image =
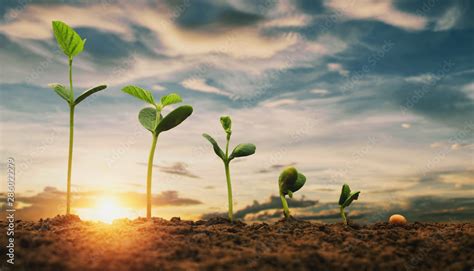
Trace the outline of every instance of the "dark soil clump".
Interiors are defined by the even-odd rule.
[[[352,225],[311,223],[294,219],[279,221],[273,224],[262,223],[248,224],[218,218],[193,222],[174,218],[169,221],[157,218],[148,221],[144,219],[128,220],[117,220],[111,225],[81,221],[77,216],[60,216],[35,222],[17,221],[15,235],[15,267],[11,268],[5,264],[6,245],[6,234],[0,235],[2,262],[0,270],[112,270],[116,271],[127,270],[349,270],[462,270],[471,271],[474,267],[474,223],[457,224],[413,223],[402,226],[395,226],[384,223],[369,225]],[[7,223],[2,220],[1,224],[4,229]]]

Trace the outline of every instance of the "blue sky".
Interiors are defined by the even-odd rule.
[[[340,187],[345,181],[361,191],[360,206],[383,206],[389,212],[394,204],[408,213],[422,199],[443,202],[472,196],[474,189],[474,9],[472,1],[407,1],[344,1],[340,0],[310,1],[184,1],[177,1],[54,1],[3,1],[0,5],[0,92],[1,162],[12,156],[17,160],[17,191],[22,198],[25,216],[41,209],[43,215],[60,212],[65,189],[68,133],[68,107],[46,85],[53,82],[67,83],[67,58],[58,50],[51,28],[51,20],[61,20],[72,26],[87,41],[83,53],[75,59],[73,73],[75,88],[79,91],[105,82],[109,89],[82,103],[76,114],[76,132],[73,186],[79,207],[82,197],[90,201],[104,194],[127,195],[130,199],[144,192],[147,154],[152,138],[137,122],[137,113],[144,105],[120,91],[123,86],[133,84],[152,90],[156,97],[172,92],[181,93],[185,103],[195,106],[194,115],[178,128],[160,137],[156,153],[153,191],[157,198],[155,215],[166,217],[177,216],[197,219],[201,214],[226,211],[226,191],[223,167],[201,135],[204,131],[214,136],[223,144],[225,138],[218,117],[227,113],[234,119],[232,144],[252,142],[258,146],[256,155],[243,159],[232,167],[236,209],[241,209],[255,201],[264,202],[277,193],[277,179],[282,166],[293,165],[308,176],[308,184],[294,196],[329,204],[337,199]],[[311,218],[332,209],[302,207],[294,211]],[[471,220],[474,216],[474,205],[469,201],[460,217]],[[133,208],[139,216],[143,211],[137,203]],[[459,203],[450,210],[454,214],[459,211]],[[46,204],[58,206],[51,211]]]

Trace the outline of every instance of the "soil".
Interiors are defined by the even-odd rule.
[[[271,223],[246,224],[241,222],[231,223],[221,217],[204,221],[185,221],[175,218],[168,220],[153,218],[150,222],[143,219],[115,221],[112,225],[81,221],[77,216],[60,216],[36,222],[17,221],[15,235],[15,268],[5,266],[6,234],[0,236],[3,270],[111,270],[115,271],[128,270],[349,270],[463,270],[472,271],[474,267],[474,223],[452,224],[430,223],[411,223],[401,226],[379,223],[368,225],[321,224],[291,219]],[[4,229],[7,223],[3,220],[0,224]]]

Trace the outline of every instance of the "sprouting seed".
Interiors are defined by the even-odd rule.
[[[56,93],[68,103],[70,111],[69,151],[68,158],[67,186],[66,213],[70,215],[71,205],[71,188],[72,166],[73,149],[74,129],[74,117],[75,107],[82,101],[91,95],[106,88],[106,85],[100,85],[87,90],[75,98],[74,94],[72,78],[72,65],[74,57],[81,53],[83,50],[86,39],[82,39],[70,26],[60,21],[53,21],[52,24],[53,31],[58,45],[66,56],[68,57],[69,71],[69,90],[66,86],[56,83],[48,84]]]
[[[360,191],[355,192],[351,192],[349,185],[345,184],[342,187],[341,193],[339,201],[340,211],[341,216],[343,220],[343,223],[347,225],[348,223],[344,209],[350,205],[353,201],[358,199],[360,192]]]
[[[226,145],[225,152],[221,149],[216,141],[209,135],[204,133],[203,136],[205,138],[212,144],[214,151],[218,157],[220,157],[224,164],[227,183],[228,197],[228,216],[230,221],[233,221],[233,206],[232,189],[230,173],[229,165],[231,161],[235,158],[248,156],[254,154],[256,149],[255,145],[250,143],[240,144],[236,146],[229,156],[229,145],[232,132],[232,122],[230,116],[222,116],[220,119],[221,124],[226,133]]]
[[[279,192],[283,207],[283,211],[286,218],[290,218],[290,213],[287,201],[285,197],[287,194],[291,198],[293,197],[293,193],[297,191],[303,187],[306,181],[306,177],[301,173],[300,173],[293,167],[288,167],[282,171],[279,177],[278,183],[279,187]]]
[[[154,155],[159,134],[165,131],[167,131],[177,126],[192,114],[193,110],[192,106],[186,105],[180,106],[175,109],[163,117],[162,111],[166,106],[182,102],[182,98],[176,93],[172,93],[164,96],[157,103],[155,100],[151,92],[136,86],[129,85],[123,88],[122,91],[135,97],[152,105],[154,107],[147,107],[142,109],[139,113],[138,119],[142,126],[152,133],[152,144],[149,155],[147,173],[147,219],[151,218],[151,210],[152,196],[151,192],[153,163]]]

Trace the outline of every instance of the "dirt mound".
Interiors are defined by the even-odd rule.
[[[215,218],[209,220],[187,221],[176,218],[169,220],[155,218],[149,221],[142,219],[131,220],[125,219],[116,221],[111,225],[81,221],[77,216],[59,216],[55,218],[32,222],[18,221],[15,234],[15,270],[211,270],[442,270],[471,271],[474,266],[474,223],[456,224],[412,223],[402,226],[395,226],[384,223],[364,225],[321,224],[295,220],[282,220],[273,224],[261,223],[248,225],[242,222],[230,223],[227,219]],[[0,238],[2,244],[6,243],[6,237],[4,233]],[[1,245],[1,254],[5,257],[5,247]]]

